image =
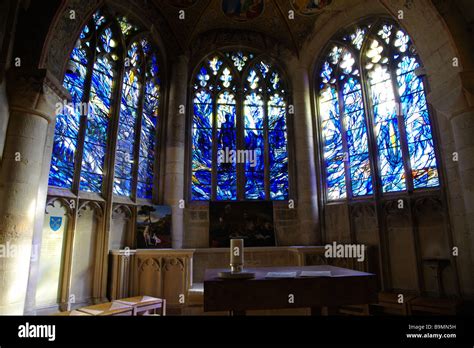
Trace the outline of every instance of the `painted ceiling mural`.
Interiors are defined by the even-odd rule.
[[[263,33],[277,41],[282,45],[294,51],[300,50],[318,22],[324,23],[337,12],[347,9],[347,3],[336,0],[198,0],[151,0],[151,4],[160,12],[173,34],[172,42],[184,50],[189,48],[201,34],[217,31],[222,32],[223,29]],[[183,8],[186,12],[186,21],[181,20],[176,12]],[[295,18],[291,20],[289,14],[292,10],[295,14]]]
[[[245,21],[254,19],[259,17],[263,14],[265,4],[264,0],[222,0],[222,9],[225,15],[230,18],[239,21]]]
[[[291,4],[298,14],[303,15],[308,15],[310,16],[318,14],[329,5],[332,3],[332,0],[291,0]]]
[[[197,0],[167,0],[167,1],[171,6],[182,9],[188,8],[194,5],[199,1]]]

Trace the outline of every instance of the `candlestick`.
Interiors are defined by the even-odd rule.
[[[231,244],[230,253],[231,251],[230,260],[230,264],[232,273],[239,273],[243,271],[244,257],[244,240],[242,239],[233,239],[231,240]]]

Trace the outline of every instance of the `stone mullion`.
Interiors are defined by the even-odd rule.
[[[78,209],[73,209],[71,214],[71,218],[65,231],[64,245],[63,256],[63,265],[60,276],[59,295],[59,305],[61,311],[66,311],[70,310],[70,297],[72,266],[73,250],[73,246],[78,219]]]
[[[243,81],[239,81],[241,85],[236,94],[236,150],[246,150],[245,137],[244,112],[245,108],[244,105],[245,95],[243,92]],[[237,201],[244,201],[245,199],[246,175],[245,170],[245,166],[239,163],[236,164],[237,180]]]
[[[422,293],[424,289],[423,265],[418,226],[416,217],[414,213],[410,196],[415,191],[413,173],[411,163],[411,157],[409,149],[408,139],[405,122],[405,116],[403,113],[403,108],[401,98],[397,85],[396,66],[392,59],[389,64],[389,70],[391,82],[397,107],[397,117],[399,126],[401,147],[406,176],[406,183],[408,195],[406,202],[411,225],[412,235],[417,266],[416,270],[418,291]],[[394,52],[388,47],[386,47],[390,57],[393,57]]]
[[[270,137],[269,122],[269,115],[268,117],[269,109],[269,96],[267,91],[267,87],[265,79],[261,75],[262,82],[264,85],[264,93],[262,93],[263,103],[263,116],[264,120],[263,124],[264,140],[264,180],[265,200],[271,200],[271,190],[270,177],[271,173],[270,169],[270,146],[269,141]]]
[[[117,149],[119,125],[121,109],[121,99],[123,91],[123,84],[125,73],[125,66],[124,61],[128,51],[124,47],[121,52],[121,60],[117,63],[118,67],[113,83],[115,84],[111,97],[110,123],[109,123],[107,147],[107,154],[104,166],[106,169],[106,173],[103,184],[103,195],[105,202],[103,209],[104,214],[99,224],[96,242],[96,253],[94,269],[93,294],[94,302],[103,302],[107,300],[106,295],[107,288],[108,250],[109,236],[112,224],[114,197],[113,193],[115,176],[116,153]]]
[[[217,131],[218,133],[217,122],[217,116],[218,110],[217,98],[218,94],[214,91],[211,93],[212,97],[212,151],[211,186],[211,201],[217,200],[218,182],[218,177],[217,179],[218,174],[217,165],[218,154],[217,152],[218,142]]]
[[[365,118],[367,125],[369,157],[371,162],[373,187],[374,191],[375,204],[375,208],[378,224],[378,256],[381,269],[381,281],[382,290],[390,289],[391,285],[391,272],[389,263],[390,259],[388,244],[388,229],[385,218],[385,212],[383,200],[383,192],[382,177],[379,162],[377,141],[377,137],[374,131],[375,129],[374,119],[375,121],[374,110],[370,96],[370,83],[363,65],[363,56],[368,48],[369,40],[370,36],[368,35],[361,48],[358,59],[359,68],[361,73],[361,90],[363,99]]]
[[[141,139],[142,125],[145,101],[146,99],[145,92],[146,94],[146,72],[147,64],[143,50],[141,50],[142,56],[144,60],[142,76],[141,75],[140,100],[137,112],[137,121],[135,129],[134,158],[135,164],[132,173],[132,199],[136,202],[138,198],[137,191],[138,193],[138,182],[140,159]],[[154,172],[154,178],[158,174]]]

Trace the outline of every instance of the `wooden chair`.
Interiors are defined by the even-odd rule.
[[[147,296],[140,296],[136,297],[128,298],[115,301],[117,303],[118,303],[130,306],[134,309],[134,315],[142,316],[151,314],[165,316],[166,314],[166,300]]]

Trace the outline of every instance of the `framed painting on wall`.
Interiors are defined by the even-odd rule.
[[[215,248],[219,248],[230,247],[230,239],[244,239],[244,245],[247,247],[263,247],[276,246],[276,241],[274,228],[273,209],[273,202],[210,202],[210,247]]]
[[[172,247],[171,229],[172,221],[172,211],[170,206],[142,206],[138,208],[137,221],[137,249],[167,249]]]

